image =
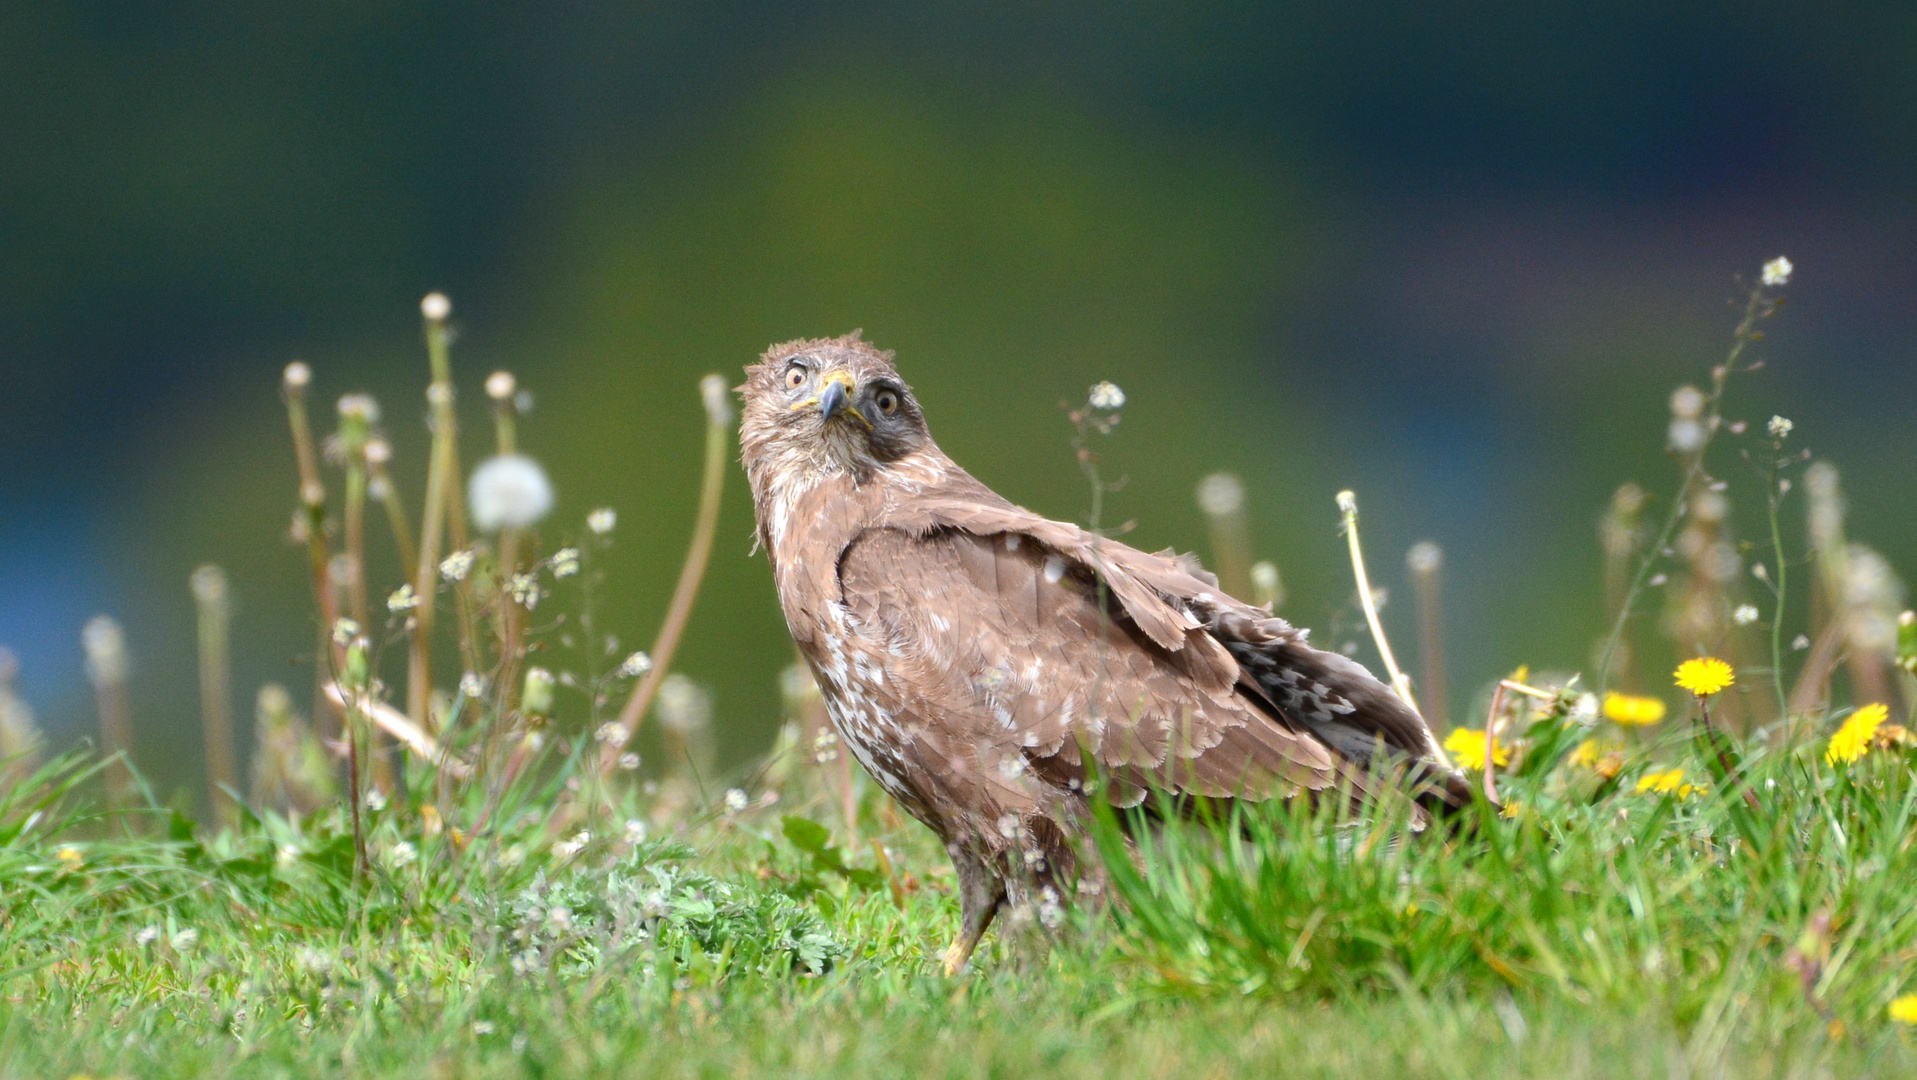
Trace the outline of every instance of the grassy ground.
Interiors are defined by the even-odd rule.
[[[1055,929],[1011,919],[964,978],[934,974],[957,910],[936,845],[869,798],[860,830],[887,850],[841,849],[810,822],[829,813],[795,781],[784,800],[689,818],[662,840],[608,820],[590,840],[533,808],[463,851],[426,815],[396,804],[369,814],[376,869],[355,886],[350,828],[337,810],[297,826],[276,817],[207,839],[181,818],[92,818],[49,802],[52,786],[16,785],[0,854],[0,1071],[10,1075],[738,1075],[1208,1075],[1395,1076],[1892,1075],[1917,1069],[1917,1046],[1886,1010],[1917,981],[1912,760],[1896,749],[1833,768],[1813,748],[1740,760],[1762,811],[1730,793],[1638,793],[1633,775],[1695,746],[1688,740],[1635,753],[1614,778],[1564,760],[1505,779],[1516,818],[1482,820],[1466,835],[1410,839],[1384,808],[1352,821],[1298,808],[1158,835],[1139,874],[1116,874],[1117,905],[1083,905]]]

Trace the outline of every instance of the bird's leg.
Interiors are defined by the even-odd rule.
[[[1006,898],[1004,885],[978,853],[954,843],[950,848],[956,872],[961,902],[961,917],[958,937],[946,951],[944,959],[944,974],[948,977],[956,975],[966,967],[978,943]]]

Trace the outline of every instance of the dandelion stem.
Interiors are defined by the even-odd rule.
[[[1502,805],[1498,796],[1495,779],[1496,726],[1504,701],[1504,694],[1509,681],[1501,680],[1494,690],[1484,729],[1484,765],[1482,781],[1482,788],[1487,801],[1494,807]]]
[[[1780,440],[1775,443],[1767,491],[1768,515],[1777,578],[1774,584],[1775,604],[1770,632],[1770,648],[1772,664],[1772,680],[1780,717],[1789,727],[1791,714],[1784,684],[1784,673],[1782,663],[1782,636],[1787,590],[1787,567],[1781,536],[1778,455],[1783,448]]]
[[[1702,441],[1697,448],[1673,497],[1661,528],[1648,548],[1623,598],[1600,659],[1595,689],[1601,699],[1607,688],[1612,664],[1635,604],[1685,513],[1687,495],[1704,475],[1708,451],[1721,426],[1722,402],[1729,375],[1734,372],[1743,352],[1755,338],[1755,322],[1771,310],[1765,303],[1764,287],[1761,283],[1752,288],[1742,316],[1734,331],[1733,343],[1724,362],[1713,370],[1708,412],[1703,423]]]
[[[665,619],[650,652],[654,664],[632,693],[620,714],[619,723],[630,733],[636,733],[669,668],[691,613],[708,562],[717,524],[731,432],[724,380],[716,374],[706,376],[700,385],[708,419],[700,500],[689,551]],[[609,744],[602,751],[599,764],[601,774],[609,774],[616,766],[621,750]]]
[[[189,580],[198,615],[198,640],[201,707],[210,800],[222,825],[231,829],[239,824],[238,806],[233,795],[238,786],[231,718],[230,633],[230,608],[227,576],[220,567],[208,563],[196,569]]]
[[[130,754],[132,733],[127,676],[128,663],[124,634],[118,622],[105,614],[89,619],[82,632],[82,642],[86,655],[88,673],[96,691],[102,742],[101,750],[108,763],[105,769],[109,800],[114,807],[123,808],[130,805],[133,792],[133,776],[126,756]]]
[[[431,413],[432,439],[414,585],[418,603],[408,665],[407,712],[413,723],[423,728],[430,727],[431,671],[431,637],[435,619],[435,598],[442,533],[451,530],[455,547],[463,546],[463,515],[459,514],[457,493],[458,474],[454,396],[449,357],[449,334],[446,322],[451,306],[442,294],[433,293],[421,303],[432,379],[427,395]],[[448,530],[456,516],[461,526]],[[462,625],[462,645],[467,636]]]
[[[296,361],[286,367],[283,379],[283,392],[299,471],[302,526],[308,545],[311,585],[319,618],[315,671],[315,713],[324,695],[319,691],[343,664],[343,648],[332,642],[331,633],[340,613],[330,580],[330,558],[325,530],[325,491],[320,475],[304,396],[312,374],[306,364]],[[339,728],[322,729],[322,738],[339,732]],[[330,713],[337,725],[342,718]]]
[[[1369,584],[1359,538],[1357,501],[1353,492],[1347,490],[1337,494],[1337,503],[1341,511],[1359,597],[1369,628],[1387,671],[1393,692],[1414,711],[1418,709],[1407,678],[1399,667],[1384,632]]]

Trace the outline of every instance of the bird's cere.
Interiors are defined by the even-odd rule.
[[[1238,513],[1243,509],[1245,494],[1244,483],[1234,474],[1220,472],[1207,475],[1196,488],[1196,500],[1202,512],[1209,517],[1227,517]]]
[[[1089,403],[1093,408],[1108,411],[1121,408],[1126,403],[1126,396],[1120,387],[1109,381],[1101,381],[1090,388]]]
[[[436,291],[426,295],[421,302],[421,311],[423,316],[430,321],[438,322],[443,321],[450,316],[452,308],[449,298],[442,293]]]
[[[469,484],[468,495],[473,523],[481,530],[491,532],[509,528],[525,528],[538,522],[551,510],[554,502],[553,489],[542,467],[534,459],[522,454],[505,454],[489,458],[475,470]]]
[[[485,391],[490,398],[498,402],[503,402],[513,397],[516,391],[516,380],[510,371],[500,370],[490,374],[485,383]]]
[[[1764,264],[1762,271],[1762,284],[1767,287],[1780,287],[1787,284],[1795,268],[1788,258],[1781,255]]]
[[[587,515],[586,523],[589,531],[595,535],[603,536],[612,533],[616,525],[617,519],[617,511],[609,507],[602,507],[592,511]]]

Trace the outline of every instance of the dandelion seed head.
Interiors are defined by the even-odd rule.
[[[1202,479],[1196,490],[1196,501],[1202,512],[1209,517],[1219,518],[1237,514],[1243,509],[1246,488],[1240,478],[1233,474],[1220,472],[1211,474]]]
[[[1763,264],[1761,281],[1765,287],[1780,287],[1788,283],[1794,267],[1789,259],[1781,255]]]
[[[378,422],[380,413],[377,401],[371,395],[363,393],[349,393],[341,397],[337,404],[338,415],[344,421],[361,425],[370,425]]]
[[[517,388],[516,379],[510,371],[500,370],[491,374],[484,384],[487,395],[495,401],[503,402],[513,397]]]
[[[283,371],[283,385],[290,391],[301,391],[310,384],[312,376],[311,368],[305,363],[297,360],[288,364]]]
[[[712,714],[712,698],[709,692],[688,677],[675,673],[666,677],[660,685],[655,705],[662,725],[669,730],[683,734],[704,729],[710,725]]]
[[[1126,395],[1117,385],[1109,381],[1101,381],[1091,387],[1089,393],[1089,404],[1095,409],[1110,411],[1121,408],[1126,402]]]
[[[1443,553],[1439,545],[1432,541],[1426,540],[1414,544],[1407,553],[1407,566],[1414,576],[1427,577],[1441,571],[1443,560]]]
[[[426,295],[421,302],[421,308],[422,314],[425,318],[436,322],[446,320],[450,315],[452,306],[448,297],[442,293],[436,291]]]
[[[82,641],[89,675],[96,687],[121,684],[126,681],[129,666],[124,633],[118,622],[109,616],[99,615],[89,620],[82,629]]]
[[[468,497],[474,525],[484,531],[491,532],[506,528],[523,528],[535,524],[551,511],[554,501],[553,489],[542,467],[530,457],[520,454],[497,455],[482,463],[474,472],[469,484]]]
[[[1673,391],[1669,403],[1670,411],[1674,417],[1690,419],[1695,419],[1701,416],[1707,400],[1706,395],[1697,387],[1686,384]]]
[[[710,424],[716,427],[728,427],[733,417],[731,398],[726,386],[726,380],[716,374],[709,374],[702,379],[700,385],[702,404]]]
[[[1705,441],[1705,429],[1703,424],[1696,419],[1685,417],[1677,417],[1672,420],[1667,432],[1667,443],[1670,449],[1682,453],[1691,453],[1701,448]]]

